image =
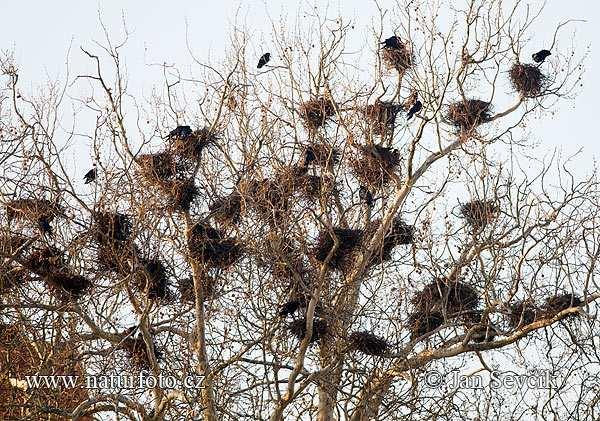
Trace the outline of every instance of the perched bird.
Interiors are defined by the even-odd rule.
[[[303,165],[306,166],[310,164],[312,162],[316,160],[316,156],[314,151],[312,147],[311,148],[310,146],[306,148],[303,161]]]
[[[48,219],[46,218],[39,218],[37,222],[40,230],[44,235],[47,234],[51,236],[52,234],[52,228]]]
[[[188,126],[178,126],[173,130],[169,133],[168,137],[171,138],[184,138],[188,137],[193,134],[192,133],[192,129]]]
[[[386,39],[381,43],[384,44],[384,48],[397,49],[401,49],[402,47],[402,43],[400,38],[395,35],[391,37]]]
[[[361,201],[365,202],[365,203],[368,207],[372,207],[374,203],[374,201],[373,194],[365,187],[361,185],[359,188],[359,197]]]
[[[416,90],[412,90],[412,91],[409,97],[403,102],[402,106],[404,110],[405,111],[409,111],[409,110],[415,103],[418,99],[418,93]]]
[[[407,115],[407,120],[409,120],[417,113],[422,109],[422,103],[418,100],[417,100],[408,112]]]
[[[532,57],[533,61],[537,63],[542,63],[547,57],[551,55],[551,53],[549,50],[543,49],[538,52],[533,54]]]
[[[269,62],[270,58],[270,53],[264,53],[260,58],[257,67],[259,69],[266,65]]]
[[[85,184],[89,184],[90,183],[96,179],[97,171],[95,165],[94,166],[94,167],[87,172],[84,176],[84,182]]]
[[[300,308],[301,304],[302,303],[298,300],[291,300],[293,301],[286,302],[282,307],[279,313],[280,318],[281,317],[285,317],[294,313]]]

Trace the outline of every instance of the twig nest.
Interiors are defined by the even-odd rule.
[[[583,302],[580,297],[570,293],[566,293],[562,294],[558,294],[547,298],[545,303],[542,309],[545,316],[552,317],[562,311],[572,307],[577,307],[583,304]],[[578,316],[574,312],[571,316]]]
[[[456,313],[466,311],[475,310],[478,306],[480,301],[480,297],[477,291],[469,285],[460,281],[441,278],[427,285],[412,297],[411,302],[417,310],[425,313],[432,312],[440,312],[446,314],[451,317]]]
[[[171,150],[180,157],[196,161],[200,161],[203,151],[210,146],[217,143],[219,139],[218,135],[205,126],[204,128],[193,131],[190,135],[171,137]]]
[[[467,99],[469,100],[456,102],[449,105],[447,113],[447,120],[457,128],[460,132],[467,133],[471,133],[480,125],[487,122],[491,119],[491,103],[477,99]]]
[[[324,126],[328,119],[335,114],[335,108],[333,102],[329,99],[324,97],[320,97],[301,103],[299,107],[299,113],[305,124],[310,130],[316,130],[319,128]]]
[[[350,159],[349,164],[354,174],[362,185],[368,186],[374,189],[380,188],[388,183],[391,177],[400,162],[400,155],[398,150],[378,145],[369,146],[365,145],[358,148],[358,157]]]
[[[65,301],[75,300],[81,297],[91,286],[91,282],[85,277],[80,275],[72,274],[68,272],[58,272],[56,273],[52,273],[44,276],[44,280],[53,294],[58,298]]]
[[[516,91],[526,98],[534,98],[542,94],[546,87],[547,81],[547,77],[543,75],[538,66],[527,64],[515,63],[511,68],[509,73],[511,82]]]
[[[393,133],[394,128],[397,115],[402,109],[402,105],[377,100],[374,104],[367,105],[363,111],[365,118],[369,121],[373,131],[377,135],[384,136],[388,133]]]
[[[115,212],[93,212],[94,227],[93,228],[95,233],[97,242],[101,244],[109,245],[113,245],[116,243],[126,242],[130,239],[132,232],[132,224],[130,216]]]
[[[192,204],[199,194],[199,191],[193,180],[176,180],[168,182],[162,184],[161,188],[168,197],[168,206],[171,211],[178,212],[189,212]]]
[[[393,41],[389,42],[386,39],[386,45],[381,50],[381,55],[383,60],[389,68],[395,69],[399,72],[402,73],[412,66],[413,60],[412,52],[409,46],[398,37],[392,37]]]
[[[27,220],[36,223],[37,227],[44,233],[51,234],[52,230],[50,224],[56,216],[62,214],[63,210],[60,206],[45,199],[20,199],[11,201],[5,204],[7,217],[9,222],[15,219]]]
[[[134,332],[137,328],[130,328],[125,337],[120,344],[120,348],[126,351],[127,355],[133,365],[141,369],[146,369],[150,368],[151,354],[143,339],[141,333],[135,334]],[[158,348],[155,342],[153,340],[154,356],[159,361],[162,357],[162,353]]]
[[[410,314],[408,320],[408,327],[411,333],[411,341],[433,331],[443,325],[444,321],[444,317],[442,313],[437,311],[428,312],[422,311],[417,311]]]
[[[313,343],[322,339],[327,335],[328,331],[328,326],[325,320],[315,317],[313,317],[312,332],[310,342]],[[296,319],[289,323],[288,327],[291,333],[299,339],[301,340],[305,337],[307,333],[306,324],[307,321],[305,317]]]
[[[314,165],[330,169],[339,161],[339,152],[332,146],[325,143],[310,143],[302,147],[303,156],[302,161],[303,166]]]
[[[193,227],[188,240],[188,249],[191,257],[200,263],[209,266],[221,268],[227,268],[235,263],[241,256],[244,250],[243,246],[236,238],[226,238],[222,232],[202,222],[198,222]]]
[[[222,226],[236,225],[240,222],[242,211],[242,197],[240,193],[235,191],[226,196],[217,198],[214,202],[209,205],[209,210],[214,220]]]
[[[331,252],[331,257],[328,263],[328,267],[332,269],[346,271],[354,261],[355,254],[361,246],[363,235],[363,230],[339,228],[335,227],[332,234],[327,230],[322,231],[319,235],[312,253],[315,259],[324,264]],[[336,239],[338,243],[337,248],[335,248]]]
[[[102,271],[113,272],[123,275],[125,275],[130,272],[133,259],[138,254],[133,244],[115,242],[113,243],[104,243],[99,245],[97,251],[96,256],[98,264],[98,268]]]
[[[289,200],[292,192],[289,187],[289,183],[284,183],[283,180],[271,179],[264,179],[261,181],[254,181],[248,190],[248,198],[252,207],[259,217],[263,218],[270,221],[281,221],[284,216],[289,210]]]
[[[23,266],[35,274],[41,277],[45,277],[56,273],[60,273],[66,271],[67,267],[66,257],[63,251],[53,246],[46,246],[48,247],[37,248],[33,249],[23,261]]]
[[[189,277],[178,280],[177,286],[182,302],[193,303],[195,302],[195,297],[196,297],[193,278]],[[206,275],[202,278],[201,282],[203,290],[204,298],[209,299],[213,297],[216,292],[216,282],[215,278]]]
[[[145,293],[148,298],[153,299],[159,299],[164,300],[170,298],[169,283],[169,277],[165,265],[157,258],[150,259],[139,259],[138,264],[133,279],[134,284],[139,291]]]
[[[519,301],[513,304],[509,308],[509,325],[514,328],[532,323],[541,315],[541,310],[537,307],[533,301],[529,300],[525,300],[523,301]]]
[[[389,346],[386,340],[371,333],[362,331],[364,332],[354,332],[348,336],[351,348],[368,355],[377,356],[381,356],[385,354]]]
[[[385,233],[380,247],[377,248],[371,257],[371,261],[370,264],[378,264],[391,260],[391,254],[395,247],[401,245],[408,245],[414,243],[415,231],[415,227],[407,224],[400,218],[395,218],[393,221],[389,231]],[[372,238],[381,224],[381,218],[370,222],[365,231],[363,242],[366,247]]]
[[[478,229],[483,227],[488,223],[497,218],[500,211],[500,208],[491,200],[486,201],[482,200],[476,200],[463,204],[460,209],[462,215],[473,228]]]
[[[143,154],[138,156],[135,160],[138,165],[139,165],[141,174],[148,182],[153,183],[165,181],[169,180],[186,169],[185,168],[172,153],[166,151],[152,154]]]

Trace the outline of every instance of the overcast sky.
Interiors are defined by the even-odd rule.
[[[110,33],[118,37],[124,20],[132,35],[128,46],[126,60],[132,86],[149,90],[158,80],[160,73],[149,69],[148,64],[166,62],[185,67],[191,63],[186,44],[186,34],[194,53],[200,57],[220,57],[237,10],[240,19],[251,29],[257,45],[266,40],[271,30],[268,16],[277,21],[281,15],[287,15],[290,22],[295,18],[300,2],[279,0],[161,1],[135,0],[76,1],[62,0],[44,1],[34,0],[4,1],[0,2],[0,14],[3,18],[0,27],[0,45],[3,50],[14,50],[20,69],[21,80],[26,85],[43,84],[46,79],[64,78],[67,53],[71,45],[70,65],[72,74],[85,69],[86,61],[79,50],[80,46],[93,47],[93,40],[103,39],[99,19],[99,14]],[[586,148],[582,168],[591,169],[594,157],[600,157],[600,144],[597,133],[600,69],[594,41],[600,38],[600,6],[597,0],[550,0],[542,18],[535,29],[531,49],[550,43],[555,25],[568,18],[588,20],[567,28],[562,34],[568,38],[563,45],[568,46],[575,30],[574,40],[580,55],[590,46],[590,55],[587,61],[583,91],[573,103],[563,104],[555,117],[544,121],[538,137],[548,149],[559,145],[567,155],[582,147]],[[355,20],[358,27],[366,27],[376,15],[376,4],[369,0],[326,0],[314,2],[321,8],[328,4],[331,13],[338,11],[343,17]],[[380,0],[382,8],[394,8],[394,1]],[[530,0],[531,4],[539,6],[541,0]],[[369,36],[365,33],[362,42]]]

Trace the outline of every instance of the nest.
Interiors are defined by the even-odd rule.
[[[498,206],[492,201],[475,200],[462,205],[460,211],[463,216],[471,226],[477,229],[496,219],[500,210]]]
[[[157,258],[151,259],[140,259],[139,264],[141,265],[133,278],[134,284],[138,289],[146,294],[148,298],[153,299],[162,299],[162,300],[170,298],[170,292],[168,287],[169,281],[167,270],[164,264]]]
[[[279,180],[265,179],[259,182],[255,181],[250,183],[248,194],[254,209],[260,217],[270,220],[276,221],[280,221],[289,209],[289,199],[291,192],[289,188],[289,184],[284,183]]]
[[[413,61],[412,52],[407,44],[403,42],[397,37],[393,36],[394,42],[388,43],[382,48],[381,55],[383,60],[389,68],[393,68],[402,73],[412,66]]]
[[[217,198],[213,203],[209,205],[209,211],[216,222],[224,226],[235,225],[240,222],[242,210],[242,195],[235,191],[224,197]]]
[[[312,343],[318,341],[324,337],[328,332],[328,327],[326,321],[320,318],[313,318],[312,333],[310,341]],[[291,333],[299,339],[301,340],[305,337],[307,332],[306,327],[306,318],[301,318],[291,321],[288,326]]]
[[[299,111],[301,117],[304,121],[307,127],[312,130],[315,130],[325,125],[327,119],[335,114],[335,107],[331,100],[320,96],[319,98],[313,99],[300,104]]]
[[[125,274],[129,272],[129,262],[132,260],[136,253],[128,244],[115,243],[113,244],[101,244],[98,248],[96,255],[99,269],[104,271],[115,272],[121,274]]]
[[[464,101],[459,101],[448,106],[447,119],[462,132],[471,132],[478,126],[489,121],[491,117],[491,104],[488,102],[476,99],[471,99]]]
[[[52,229],[50,224],[56,216],[62,212],[62,208],[46,199],[19,199],[11,201],[6,204],[6,210],[7,218],[9,222],[15,219],[24,219],[36,223],[38,228],[44,233],[52,234]]]
[[[524,301],[520,301],[514,304],[509,307],[509,324],[512,328],[516,328],[522,325],[526,325],[532,323],[537,319],[539,314],[541,313],[539,308],[530,300],[526,300]]]
[[[335,184],[332,178],[326,175],[320,176],[306,174],[307,170],[306,166],[292,166],[280,171],[275,178],[279,181],[283,195],[287,196],[292,192],[297,192],[306,199],[313,201],[318,199],[322,193],[326,194],[335,190]]]
[[[427,285],[412,297],[411,302],[417,310],[424,313],[435,312],[447,313],[451,316],[455,313],[474,310],[478,307],[480,299],[479,295],[474,288],[466,284],[455,280],[439,279]]]
[[[153,154],[143,154],[137,157],[135,160],[141,169],[141,173],[149,182],[160,182],[169,180],[183,170],[182,165],[178,163],[175,157],[170,152],[161,152]]]
[[[64,252],[52,246],[39,248],[32,251],[23,261],[23,266],[35,274],[41,277],[44,277],[52,275],[56,273],[61,273],[65,271],[67,266]]]
[[[0,256],[7,257],[11,257],[22,253],[26,251],[24,246],[31,240],[25,236],[17,235],[8,235],[0,238]]]
[[[82,296],[91,286],[91,282],[86,277],[65,272],[53,273],[44,277],[44,279],[50,289],[59,299],[68,300],[74,300]]]
[[[172,138],[171,149],[178,155],[185,158],[199,161],[205,148],[218,141],[218,136],[205,127],[201,129],[193,131],[189,136],[179,136]]]
[[[129,240],[132,232],[132,224],[130,216],[118,213],[102,212],[96,212],[93,214],[94,224],[94,230],[98,243],[108,245],[112,245],[115,243],[125,242]]]
[[[411,341],[433,331],[441,326],[444,322],[443,314],[437,311],[429,312],[417,311],[409,315],[408,323],[411,334]]]
[[[243,253],[243,246],[236,238],[225,238],[222,232],[203,223],[199,222],[194,225],[188,241],[188,248],[192,258],[206,265],[221,268],[226,268],[234,264],[240,258]]]
[[[164,184],[162,188],[169,197],[169,208],[173,211],[189,212],[192,204],[198,195],[199,191],[193,180],[176,180],[171,182]]]
[[[385,354],[389,346],[386,340],[368,332],[354,332],[348,337],[352,348],[368,355],[377,356],[381,356]]]
[[[539,96],[545,89],[547,79],[545,75],[544,76],[537,65],[515,63],[512,67],[509,73],[512,84],[517,91],[525,98],[533,98]]]
[[[303,165],[306,166],[312,164],[320,166],[324,168],[332,168],[339,160],[339,153],[336,149],[329,145],[324,143],[312,143],[307,145],[303,146]]]
[[[334,238],[328,230],[322,231],[319,235],[313,253],[315,259],[323,263],[332,251],[333,252],[328,264],[330,268],[338,270],[346,270],[352,264],[355,253],[361,244],[363,236],[363,230],[337,228],[333,228],[333,232],[339,243],[337,249],[333,251],[335,243]]]
[[[194,285],[193,278],[189,277],[178,280],[178,289],[181,296],[181,301],[189,303],[194,303],[196,295]],[[214,278],[205,276],[202,280],[203,291],[205,299],[209,298],[214,296],[216,287],[216,283]]]
[[[582,305],[583,301],[577,296],[569,293],[559,294],[547,298],[542,310],[546,316],[552,317],[562,311],[572,307],[577,307]],[[578,316],[574,313],[569,316]]]
[[[399,151],[378,145],[372,146],[359,146],[359,157],[350,160],[349,164],[352,169],[354,174],[362,185],[376,189],[386,184],[389,180],[391,175],[398,166],[400,162]]]
[[[135,328],[129,330],[131,336],[125,338],[121,343],[120,347],[125,350],[128,355],[128,357],[135,366],[144,369],[150,368],[151,355],[140,333],[135,336],[132,333]],[[153,341],[154,354],[157,360],[162,359],[162,353],[158,350],[155,342]]]
[[[374,104],[368,105],[365,108],[363,112],[366,118],[370,122],[373,132],[378,135],[383,136],[387,133],[392,133],[394,128],[397,114],[402,110],[402,106],[388,102],[384,102],[377,100]]]
[[[391,260],[391,253],[396,246],[403,245],[414,244],[415,230],[414,226],[409,225],[399,218],[395,218],[389,231],[384,235],[382,244],[371,257],[371,264],[377,264]],[[366,232],[365,236],[363,240],[366,246],[381,224],[381,220],[378,219],[370,222],[365,232]]]

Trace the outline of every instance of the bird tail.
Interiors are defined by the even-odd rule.
[[[409,112],[407,115],[407,120],[409,120],[414,116],[414,112]]]

